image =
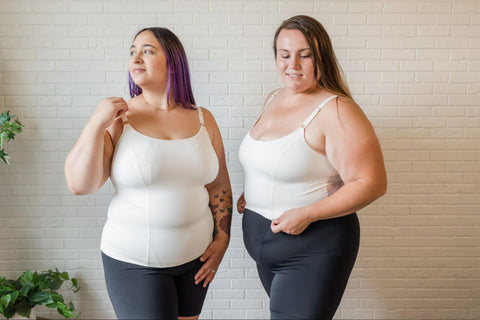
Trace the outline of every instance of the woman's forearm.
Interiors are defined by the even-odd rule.
[[[305,207],[305,209],[308,213],[308,215],[312,221],[322,220],[344,216],[360,210],[386,193],[386,181],[368,181],[356,180],[347,183],[329,197]]]
[[[209,206],[212,212],[213,217],[214,221],[214,239],[221,238],[229,242],[232,216],[232,193],[230,188],[215,188],[209,191],[210,195],[210,199]]]

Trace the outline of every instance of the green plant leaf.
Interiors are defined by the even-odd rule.
[[[55,292],[54,294],[52,291],[51,297],[53,300],[54,301],[58,303],[61,302],[59,303],[64,303],[64,301],[63,297]]]
[[[25,281],[28,282],[32,282],[33,278],[33,275],[31,271],[30,270],[26,270],[22,276],[21,278]]]
[[[57,308],[63,311],[68,309],[68,306],[65,304],[61,302],[57,302]]]
[[[7,111],[0,113],[0,159],[9,165],[9,158],[8,154],[4,151],[3,146],[5,141],[14,140],[15,136],[22,131],[22,129],[24,126],[19,120],[15,118],[15,115],[10,115],[10,111]]]
[[[43,305],[49,308],[57,309],[58,312],[65,317],[73,317],[75,309],[71,301],[65,302],[63,296],[59,294],[56,290],[60,288],[65,281],[69,285],[69,289],[76,293],[79,289],[78,284],[76,279],[70,279],[68,273],[55,269],[55,271],[50,270],[40,273],[27,270],[16,280],[8,280],[0,276],[0,313],[9,318],[16,312],[20,315],[27,316],[35,305]],[[75,316],[79,318],[80,312],[75,312]]]
[[[2,313],[7,319],[12,318],[16,311],[15,308],[7,308],[9,309],[5,309]]]
[[[31,309],[31,308],[26,301],[22,301],[16,305],[15,309],[18,314],[25,317],[30,317]]]
[[[10,120],[15,116],[11,115],[10,116],[10,111],[6,111],[1,113],[0,114],[0,127],[2,126],[4,122],[10,122]]]
[[[50,292],[46,291],[38,291],[40,292],[36,292],[31,295],[30,296],[30,300],[38,304],[44,304],[41,302],[43,302],[51,298],[51,296]]]
[[[2,149],[0,149],[0,159],[6,163],[7,164],[9,164],[9,157],[7,153]]]
[[[12,299],[11,295],[9,294],[7,294],[3,296],[0,299],[0,306],[2,306],[7,307],[11,301]]]
[[[59,278],[57,279],[55,279],[50,282],[48,287],[53,290],[59,290],[62,285],[64,281],[65,280],[63,280]]]
[[[73,316],[73,312],[69,310],[62,310],[58,312],[63,315],[63,316],[67,318],[71,318]]]
[[[25,297],[27,297],[29,292],[34,288],[34,286],[32,282],[25,282],[21,283],[22,287],[18,290],[19,294]]]
[[[43,290],[47,288],[48,288],[48,281],[41,279],[43,280],[38,280],[37,282],[37,286],[39,290]]]
[[[19,292],[17,291],[13,291],[11,294],[13,304],[15,301],[16,303],[17,298],[18,300]]]

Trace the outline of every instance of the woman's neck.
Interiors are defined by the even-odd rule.
[[[168,102],[167,95],[166,93],[159,94],[152,92],[147,91],[143,91],[140,97],[141,97],[143,101],[146,105],[159,110],[162,111],[168,111],[173,109],[177,107],[176,106],[173,102],[172,104],[172,99],[170,99],[170,103]]]

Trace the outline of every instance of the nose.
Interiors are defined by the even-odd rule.
[[[297,55],[292,55],[290,61],[290,67],[294,69],[297,69],[299,65],[300,59]]]
[[[131,55],[131,61],[134,63],[141,63],[142,61],[141,52],[138,52],[133,55]]]

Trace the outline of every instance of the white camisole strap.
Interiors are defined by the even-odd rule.
[[[270,97],[266,104],[265,103],[264,110],[265,110],[271,102],[275,96],[280,90],[281,89],[277,89]]]
[[[331,100],[337,97],[337,95],[333,95],[323,101],[320,105],[316,107],[313,111],[306,119],[303,123],[301,127],[304,128],[306,128],[310,123],[313,119],[324,106]]]
[[[204,121],[203,112],[201,107],[197,107],[198,113],[199,118],[201,126],[205,126]]]
[[[270,97],[266,103],[265,104],[261,113],[255,122],[253,126],[255,126],[258,122],[269,105],[273,99],[276,94],[281,90],[279,89],[277,89]]]
[[[125,112],[124,111],[121,115],[122,121],[123,121],[123,125],[126,125],[128,123],[128,119]]]

